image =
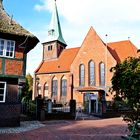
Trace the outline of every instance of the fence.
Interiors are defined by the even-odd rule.
[[[34,101],[28,100],[22,102],[21,109],[21,114],[25,114],[24,115],[28,116],[29,119],[36,119],[41,120],[42,114],[44,117],[42,118],[49,119],[70,119],[74,118],[75,112],[75,104],[73,107],[73,103],[72,103],[70,108],[70,103],[68,103],[68,102],[64,104],[60,103],[52,103],[51,101],[47,101],[40,98],[38,98]]]
[[[25,100],[27,101],[22,101],[21,108],[21,114],[22,114],[35,118],[36,116],[36,102],[31,100]]]
[[[46,112],[47,113],[55,113],[66,112],[64,113],[69,112],[70,112],[70,108],[69,103],[61,104],[63,103],[53,103],[50,101],[48,101],[44,100],[43,104],[43,108]]]

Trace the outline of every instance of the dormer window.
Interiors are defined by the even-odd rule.
[[[14,56],[15,45],[15,41],[10,40],[0,39],[0,56],[4,57],[8,57],[13,58]]]

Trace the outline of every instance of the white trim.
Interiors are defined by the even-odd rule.
[[[3,87],[4,91],[3,96],[3,101],[0,101],[0,103],[4,103],[6,98],[6,91],[7,83],[5,82],[0,81],[0,83],[3,83],[4,85],[4,89]]]
[[[0,57],[13,58],[14,58],[15,53],[15,41],[14,40],[8,40],[0,38],[0,42],[2,39],[4,42],[4,44],[3,55],[0,55]],[[10,41],[10,43],[13,42],[14,43],[13,46],[13,51],[9,51],[12,52],[12,56],[6,56],[7,48],[7,42]],[[10,46],[11,46],[11,45],[10,44]]]

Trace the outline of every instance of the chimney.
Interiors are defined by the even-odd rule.
[[[0,9],[4,9],[3,7],[3,3],[2,5],[3,1],[4,0],[0,0]]]

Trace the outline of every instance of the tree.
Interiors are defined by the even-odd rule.
[[[128,107],[129,108],[131,109],[131,113],[125,115],[124,117],[125,121],[127,117],[127,121],[132,124],[132,125],[136,123],[134,122],[139,122],[140,120],[140,57],[138,58],[128,57],[125,61],[121,63],[116,65],[115,67],[111,68],[111,70],[110,71],[114,73],[114,74],[111,81],[112,81],[112,89],[111,87],[112,92],[116,91],[116,96],[120,96],[126,103]]]
[[[22,101],[25,100],[31,100],[32,99],[32,95],[33,83],[33,79],[30,73],[28,73],[25,78],[26,78],[26,82],[22,89],[22,92],[21,97]]]

